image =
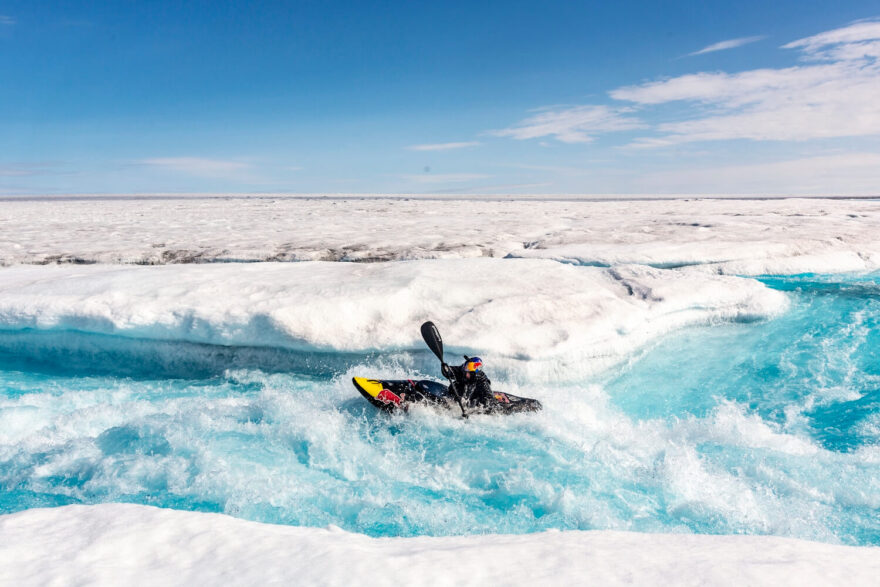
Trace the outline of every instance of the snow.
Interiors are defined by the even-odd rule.
[[[417,326],[429,318],[438,323],[451,352],[476,350],[514,378],[580,378],[620,359],[667,332],[689,325],[770,317],[786,308],[786,296],[735,274],[869,271],[880,268],[880,202],[822,199],[623,201],[277,197],[231,198],[4,200],[0,207],[0,330],[69,330],[145,339],[356,352],[423,349]],[[619,584],[875,584],[880,568],[880,550],[758,536],[654,535],[606,531],[451,537],[375,539],[338,530],[264,525],[223,516],[118,504],[30,510],[0,517],[0,584],[261,584],[275,582],[306,584],[529,584],[537,582]],[[735,434],[747,427],[760,444],[784,441],[749,418],[719,415],[731,423],[718,434]],[[230,261],[313,261],[305,263],[215,264]],[[801,454],[811,448],[788,442],[786,450]],[[336,263],[327,261],[388,261],[383,263]]]
[[[304,585],[406,585],[651,584],[676,585],[816,585],[820,584],[875,585],[880,571],[880,548],[843,546],[764,536],[708,536],[614,532],[551,532],[523,535],[399,538],[372,538],[335,529],[302,528],[253,523],[217,514],[204,514],[124,504],[33,509],[0,518],[0,585],[82,584],[227,585],[299,584]]]
[[[0,285],[0,329],[72,330],[137,338],[245,346],[274,346],[302,350],[359,352],[424,349],[418,325],[434,319],[453,353],[463,344],[500,368],[531,377],[578,378],[623,357],[660,335],[683,326],[723,320],[750,320],[770,316],[786,308],[786,297],[754,280],[701,273],[686,273],[633,265],[610,268],[577,267],[542,259],[504,259],[482,258],[360,264],[331,262],[179,265],[144,267],[103,265],[81,266],[15,266],[3,269]]]
[[[575,263],[604,265],[634,263],[661,266],[700,265],[707,271],[743,274],[871,270],[880,267],[880,201],[860,200],[798,199],[770,200],[643,200],[613,201],[498,199],[333,198],[301,197],[135,199],[7,200],[0,202],[0,264],[86,262],[158,264],[220,261],[387,260],[522,256],[557,259]]]

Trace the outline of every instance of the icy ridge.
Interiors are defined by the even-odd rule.
[[[0,265],[117,263],[130,264],[161,264],[274,261],[340,261],[371,262],[400,260],[515,256],[553,259],[587,265],[644,264],[659,267],[695,267],[713,272],[740,274],[860,271],[880,269],[880,201],[822,199],[615,201],[481,200],[477,197],[453,200],[390,198],[233,198],[171,199],[0,201]]]
[[[223,345],[270,346],[309,351],[360,352],[423,349],[418,326],[427,319],[435,320],[453,351],[468,349],[491,356],[495,366],[535,378],[580,377],[617,360],[656,337],[683,326],[722,320],[752,320],[774,315],[786,307],[786,296],[750,279],[666,270],[634,265],[611,268],[577,267],[539,259],[508,260],[485,258],[362,264],[316,262],[144,267],[108,266],[17,266],[4,269],[0,290],[0,329],[70,330],[156,340],[175,340]]]

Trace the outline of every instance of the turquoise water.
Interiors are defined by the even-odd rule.
[[[376,536],[530,532],[551,528],[624,529],[641,531],[769,534],[851,544],[880,544],[880,275],[855,277],[803,276],[763,279],[770,286],[788,292],[792,303],[788,313],[770,321],[691,328],[669,336],[608,373],[585,382],[530,389],[496,380],[498,388],[541,399],[546,411],[503,418],[474,417],[467,421],[423,409],[392,418],[371,408],[350,385],[351,375],[435,377],[436,364],[429,353],[377,356],[310,353],[133,340],[71,332],[0,332],[0,512],[73,503],[130,502],[228,514],[257,521],[314,526],[335,525]]]

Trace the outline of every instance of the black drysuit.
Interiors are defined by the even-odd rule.
[[[461,366],[443,365],[443,375],[450,379],[450,391],[462,401],[463,405],[469,408],[484,408],[495,401],[491,387],[491,381],[482,371],[474,372],[468,380],[464,370]]]

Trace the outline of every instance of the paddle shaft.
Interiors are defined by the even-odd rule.
[[[423,323],[420,330],[423,338],[427,345],[437,357],[441,363],[441,371],[445,376],[448,367],[443,358],[443,343],[439,331],[432,321],[428,321]],[[450,386],[454,394],[461,409],[463,418],[468,418],[467,414],[460,395],[457,391],[457,382],[453,382]]]

